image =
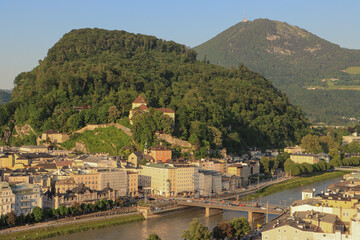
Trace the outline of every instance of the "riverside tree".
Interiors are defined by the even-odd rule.
[[[190,224],[190,226],[188,230],[183,231],[182,235],[182,239],[183,238],[187,240],[210,240],[211,238],[211,232],[207,229],[209,228],[205,227],[202,223],[201,224],[198,218],[194,218]]]

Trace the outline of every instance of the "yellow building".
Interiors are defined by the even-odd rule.
[[[71,176],[74,180],[76,184],[80,184],[81,183],[85,185],[87,187],[91,189],[100,190],[99,187],[99,174],[97,173],[81,174],[77,174],[71,174]]]
[[[24,152],[35,153],[46,153],[48,152],[48,148],[45,146],[38,146],[30,145],[28,146],[24,146],[20,147],[20,151]]]
[[[275,240],[279,239],[284,240],[284,239],[288,240],[292,239],[297,240],[301,240],[306,239],[310,240],[345,239],[358,239],[356,238],[351,238],[351,235],[345,234],[344,230],[345,230],[344,224],[336,215],[311,211],[305,212],[297,212],[294,216],[290,217],[287,213],[266,224],[263,229],[262,234],[262,240]]]
[[[185,165],[159,164],[152,164],[141,167],[143,168],[138,170],[139,174],[139,181],[140,185],[144,188],[150,188],[152,194],[158,195],[169,196],[174,196],[180,194],[184,194],[193,193],[198,190],[198,167],[195,166]]]
[[[251,166],[245,163],[239,163],[237,164],[233,164],[227,167],[227,170],[228,174],[237,176],[238,177],[241,179],[241,183],[244,187],[244,185],[248,185],[250,174],[251,176]]]
[[[128,158],[128,162],[127,164],[132,167],[136,167],[135,168],[139,166],[139,164],[142,159],[142,153],[140,152],[134,152],[130,154]]]
[[[300,200],[294,201],[291,205],[291,213],[292,215],[296,212],[312,211],[319,212],[330,213],[335,215],[339,217],[345,224],[349,226],[351,222],[352,218],[353,218],[357,215],[359,200],[355,198],[343,197],[337,194],[328,194],[321,197],[317,197]]]
[[[351,134],[353,135],[343,136],[342,138],[342,142],[346,144],[349,144],[353,142],[359,142],[360,140],[360,136],[358,136],[358,133],[354,132],[356,133]]]
[[[58,193],[65,193],[69,190],[71,190],[76,187],[77,187],[77,185],[74,179],[75,178],[66,178],[68,179],[60,180],[56,181],[55,184],[55,192]]]
[[[0,168],[7,168],[12,169],[15,163],[15,155],[10,154],[8,155],[4,155],[0,156]]]
[[[196,177],[198,173],[198,168],[193,166],[185,165],[175,165],[175,175],[176,177],[174,185],[175,185],[175,193],[177,194],[181,194],[194,193],[197,187],[198,183],[197,184],[198,178]]]
[[[173,120],[171,121],[175,122],[175,111],[169,108],[164,108],[165,107],[161,108],[157,108],[157,110],[161,111],[163,114],[168,116]]]
[[[292,154],[304,152],[304,148],[303,150],[300,146],[297,145],[293,147],[288,147],[284,148],[284,152],[287,153]]]
[[[318,163],[320,160],[320,156],[317,154],[292,154],[291,153],[290,158],[294,163],[300,164],[304,163],[313,164]]]
[[[138,170],[139,174],[140,182],[143,188],[148,188],[149,186],[151,190],[151,194],[167,196],[171,196],[175,194],[175,184],[174,186],[175,178],[175,168],[167,164],[152,164],[141,167],[143,168]]]
[[[127,171],[128,189],[127,195],[131,197],[132,196],[136,196],[138,193],[138,173],[136,172]]]
[[[70,138],[68,134],[62,133],[53,130],[49,130],[45,132],[44,132],[39,136],[37,140],[37,144],[39,145],[41,141],[45,141],[53,143],[62,143],[66,141]]]

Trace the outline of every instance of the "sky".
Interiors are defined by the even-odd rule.
[[[97,27],[112,30],[124,30],[129,32],[150,35],[167,40],[171,40],[191,47],[195,47],[242,20],[244,13],[247,20],[253,20],[259,18],[267,18],[273,20],[283,21],[302,28],[322,38],[347,48],[360,49],[360,1],[356,0],[250,0],[185,0],[181,1],[167,0],[34,0],[0,0],[0,89],[12,89],[15,77],[22,72],[31,71],[46,55],[48,50],[66,33],[73,29]]]

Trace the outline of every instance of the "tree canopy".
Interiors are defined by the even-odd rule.
[[[192,222],[191,222],[188,230],[183,231],[182,236],[185,240],[210,240],[211,238],[211,232],[207,229],[209,228],[205,227],[202,223],[201,224],[198,218],[194,218]]]
[[[21,73],[16,77],[11,102],[0,107],[1,134],[5,132],[5,128],[28,123],[37,131],[52,129],[67,132],[71,132],[90,124],[101,124],[115,121],[119,118],[127,117],[133,100],[142,92],[149,106],[156,107],[167,107],[176,111],[176,120],[173,134],[186,140],[195,134],[202,148],[206,145],[203,140],[217,147],[226,146],[230,151],[239,152],[246,147],[257,146],[262,148],[281,147],[288,143],[299,142],[302,136],[306,134],[308,123],[300,109],[291,105],[285,95],[276,89],[265,78],[242,65],[236,68],[228,69],[196,60],[196,52],[184,46],[171,41],[166,41],[150,36],[128,33],[124,31],[109,31],[101,29],[78,29],[67,33],[51,48],[43,61],[33,71]],[[154,124],[145,124],[145,128],[151,128]],[[161,124],[166,129],[167,125]]]

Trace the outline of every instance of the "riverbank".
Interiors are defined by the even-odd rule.
[[[144,218],[142,215],[135,213],[137,214],[129,214],[121,216],[114,216],[104,217],[101,219],[96,218],[92,219],[87,219],[87,221],[81,221],[83,222],[75,221],[70,221],[63,225],[59,226],[53,226],[40,228],[31,230],[23,231],[16,232],[5,234],[0,235],[0,240],[18,239],[31,240],[36,240],[48,238],[63,235],[79,232],[90,230],[97,229],[128,223],[144,220]]]
[[[242,198],[243,201],[249,201],[262,197],[279,192],[296,187],[308,185],[319,181],[322,181],[334,178],[340,177],[350,172],[346,171],[335,171],[333,172],[327,172],[320,174],[315,174],[307,176],[301,177],[296,177],[285,181],[281,183],[269,186],[259,190],[255,193],[249,195]]]

